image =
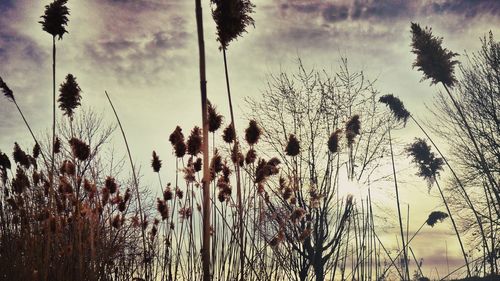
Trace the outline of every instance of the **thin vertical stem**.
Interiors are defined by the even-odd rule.
[[[398,214],[399,223],[403,249],[404,259],[405,264],[406,268],[406,274],[405,278],[409,278],[408,262],[407,259],[408,256],[406,252],[404,235],[400,204],[399,193],[397,182],[395,167],[393,151],[392,142],[391,131],[390,127],[388,131],[389,136],[389,140],[391,155],[392,168],[393,172],[394,183],[395,187],[397,204]]]
[[[446,199],[445,198],[441,188],[438,181],[437,181],[435,177],[434,176],[434,180],[442,198],[448,213],[454,229],[458,240],[460,245],[461,250],[465,261],[468,273],[468,276],[470,276],[470,269],[466,254],[460,235],[454,219],[452,214],[450,210]]]
[[[239,228],[240,250],[240,280],[244,280],[244,260],[245,253],[243,237],[244,232],[243,229],[243,209],[242,202],[241,185],[241,181],[240,168],[239,163],[235,163],[236,176],[237,184],[237,192],[238,214]],[[235,136],[234,145],[234,153],[238,153],[239,145],[235,127],[234,113],[231,95],[229,78],[226,51],[223,47],[223,54],[225,73],[226,81],[226,85],[228,96],[231,120],[231,125]]]
[[[132,157],[131,154],[129,145],[123,128],[114,106],[106,90],[105,94],[109,102],[115,116],[124,140],[127,151],[128,156],[132,170],[137,199],[139,210],[139,214],[141,221],[142,241],[143,243],[144,259],[147,264],[147,253],[146,240],[144,226],[144,217],[140,194],[139,190],[139,186]],[[145,279],[148,280],[148,267],[145,263]]]

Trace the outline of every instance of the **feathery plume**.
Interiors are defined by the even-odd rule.
[[[257,154],[255,150],[253,149],[249,149],[247,153],[245,158],[245,162],[247,165],[255,162],[256,158],[257,158]]]
[[[176,127],[172,133],[171,133],[169,137],[169,141],[171,142],[172,146],[174,146],[178,143],[180,142],[184,142],[184,136],[182,132],[182,128],[179,127],[181,126],[176,126]]]
[[[68,160],[64,160],[60,168],[60,173],[63,174],[71,175],[72,176],[76,174],[76,168],[74,163]]]
[[[183,142],[178,142],[174,147],[174,149],[176,157],[181,158],[186,154],[186,152],[187,148],[185,143]]]
[[[25,174],[24,170],[19,167],[17,167],[16,172],[16,176],[12,181],[12,189],[14,193],[21,194],[24,190],[30,186],[30,182],[28,176]]]
[[[199,127],[195,126],[192,130],[190,135],[187,141],[187,150],[189,155],[195,156],[201,152],[202,144],[202,139],[201,130]]]
[[[35,159],[38,158],[41,152],[41,149],[39,144],[37,143],[36,143],[33,148],[33,156]]]
[[[173,196],[172,188],[171,190],[170,183],[165,189],[163,193],[163,199],[166,201],[172,200],[174,195]]]
[[[163,221],[169,217],[169,212],[168,207],[165,201],[166,200],[160,200],[158,197],[157,200],[157,209],[161,216]]]
[[[202,168],[202,158],[197,158],[195,162],[193,163],[193,167],[195,171],[196,172],[200,172]]]
[[[336,131],[331,134],[328,140],[328,143],[327,143],[329,151],[332,153],[336,153],[338,151],[339,145],[339,136],[342,131],[343,130],[337,129]]]
[[[151,165],[154,171],[154,172],[158,173],[160,170],[162,166],[162,162],[159,158],[155,151],[153,151],[152,154],[152,158]]]
[[[7,99],[13,102],[15,101],[15,96],[14,98],[13,92],[7,85],[0,76],[0,87],[4,94]]]
[[[210,163],[210,170],[211,178],[214,179],[216,175],[217,174],[222,171],[223,167],[222,158],[219,153],[217,149],[216,149]]]
[[[69,194],[73,193],[73,187],[67,178],[63,176],[62,175],[59,179],[59,184],[58,188],[60,193],[63,194]]]
[[[294,134],[290,134],[289,138],[285,151],[288,156],[293,156],[291,157],[297,156],[300,152],[300,144],[298,140]]]
[[[88,145],[84,142],[83,141],[76,138],[72,138],[69,142],[70,145],[74,156],[81,161],[83,161],[87,160],[90,155],[90,146]]]
[[[105,181],[105,189],[106,187],[109,191],[109,193],[113,194],[117,191],[118,187],[118,186],[114,178],[110,176],[108,176]]]
[[[184,136],[182,132],[182,130],[178,125],[170,135],[169,140],[174,148],[174,150],[176,157],[181,158],[185,155],[187,147],[186,146]]]
[[[444,169],[442,167],[444,163],[442,158],[436,157],[429,146],[424,139],[417,138],[414,143],[408,145],[405,149],[408,155],[413,157],[412,162],[416,163],[419,169],[417,175],[422,177],[428,181],[429,187],[433,184],[437,175],[439,175],[439,171]]]
[[[18,163],[27,169],[29,169],[31,165],[31,162],[28,154],[25,153],[20,147],[17,142],[15,142],[13,154],[13,158],[16,163]]]
[[[237,164],[242,167],[244,164],[245,157],[241,152],[239,148],[240,147],[234,146],[233,147],[231,150],[231,159],[233,162],[233,163]]]
[[[398,98],[391,94],[390,94],[379,97],[379,102],[386,104],[390,109],[392,111],[393,115],[398,121],[403,121],[405,125],[407,121],[407,120],[410,116],[410,112],[405,108],[403,102]]]
[[[66,28],[68,21],[69,10],[66,6],[67,0],[56,0],[51,3],[45,7],[44,15],[41,16],[42,20],[38,23],[42,24],[43,30],[47,32],[53,36],[58,36],[58,39],[62,39],[63,35],[67,32]]]
[[[227,143],[232,143],[235,138],[235,133],[233,128],[230,123],[230,125],[226,127],[223,131],[223,140]]]
[[[217,112],[216,108],[209,100],[208,103],[208,114],[209,132],[213,132],[212,133],[216,131],[220,128],[221,125],[223,120],[223,116]]]
[[[184,194],[182,190],[181,189],[177,187],[176,190],[176,195],[178,199],[182,199]]]
[[[216,6],[212,10],[212,15],[217,27],[217,41],[221,44],[220,49],[226,49],[231,41],[242,35],[243,32],[246,32],[246,28],[250,25],[254,25],[254,20],[249,14],[253,13],[253,9],[255,6],[248,0],[211,0],[211,3]]]
[[[59,107],[69,118],[73,118],[74,111],[77,107],[81,105],[80,101],[81,99],[81,89],[76,81],[76,77],[71,74],[67,74],[65,82],[60,85],[58,103],[59,101]]]
[[[441,222],[448,217],[448,214],[444,212],[438,211],[434,211],[430,213],[426,222],[429,226],[433,227],[438,221]]]
[[[250,119],[248,128],[245,131],[245,139],[250,146],[251,144],[251,146],[257,143],[262,133],[262,131],[260,127],[258,126],[256,121],[255,120],[251,120]]]
[[[4,153],[0,151],[0,167],[4,169],[11,169],[11,163],[8,156]]]
[[[354,143],[354,138],[360,134],[361,124],[360,125],[359,115],[354,115],[347,121],[346,126],[346,137],[348,141],[348,144],[351,145]]]
[[[415,62],[413,63],[413,67],[423,72],[423,76],[422,80],[430,79],[432,84],[436,84],[440,82],[447,86],[452,86],[456,81],[454,73],[454,66],[459,62],[452,59],[459,54],[450,51],[447,49],[442,47],[442,38],[433,36],[431,28],[426,27],[422,29],[419,24],[411,22],[412,44],[412,53],[417,55]]]

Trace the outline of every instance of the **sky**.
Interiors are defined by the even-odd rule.
[[[500,34],[500,0],[417,0],[413,1],[399,0],[255,0],[255,28],[249,28],[247,33],[229,46],[228,56],[234,102],[238,111],[246,112],[244,98],[250,97],[258,98],[265,88],[268,76],[282,71],[295,71],[298,57],[309,68],[337,70],[342,56],[348,58],[350,69],[363,70],[368,78],[377,79],[376,86],[382,93],[392,93],[400,97],[411,112],[419,119],[432,122],[424,104],[431,104],[438,88],[429,86],[428,81],[420,82],[421,74],[410,67],[414,58],[410,51],[410,21],[433,27],[434,34],[444,37],[444,46],[460,54],[479,49],[481,37],[491,30],[497,39]],[[103,92],[107,90],[114,102],[127,132],[135,161],[148,172],[151,151],[155,150],[165,158],[165,166],[173,163],[168,135],[179,124],[187,131],[201,120],[199,98],[198,53],[193,1],[179,0],[69,0],[70,20],[67,28],[69,33],[57,42],[57,85],[70,73],[74,75],[83,91],[82,104],[102,113],[109,122],[114,122]],[[51,65],[51,36],[42,30],[38,22],[48,1],[20,0],[0,0],[0,75],[9,85],[35,131],[42,132],[50,127],[52,78]],[[207,65],[208,96],[223,114],[228,115],[226,100],[222,54],[215,39],[215,26],[210,15],[209,1],[203,1]],[[415,254],[424,258],[424,263],[437,265],[441,276],[444,272],[442,261],[444,247],[447,242],[450,268],[462,264],[450,224],[445,223],[424,231],[427,240],[415,241]],[[32,144],[13,104],[4,99],[0,103],[0,150],[9,152],[15,140],[27,146]],[[403,184],[402,201],[423,212],[412,214],[410,221],[423,221],[429,212],[441,207],[434,193],[428,195],[426,185],[416,178],[410,178]],[[411,140],[418,132],[411,127],[399,136],[403,140]],[[241,113],[237,118],[237,124],[247,124]],[[118,134],[114,145],[123,148]],[[440,242],[432,246],[427,242],[432,239]],[[389,243],[396,237],[385,237]],[[145,175],[146,182],[155,180]],[[428,265],[427,272],[434,268]]]

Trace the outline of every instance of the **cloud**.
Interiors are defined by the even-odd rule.
[[[281,12],[289,16],[296,14],[306,14],[309,16],[316,16],[320,18],[326,23],[350,20],[354,21],[359,20],[392,20],[402,18],[408,18],[421,15],[442,14],[449,14],[468,17],[469,18],[485,14],[494,15],[498,15],[500,11],[500,2],[493,0],[488,0],[470,1],[466,0],[426,1],[388,0],[377,0],[334,1],[308,0],[278,0],[278,6]]]
[[[120,82],[141,83],[145,84],[170,75],[165,75],[171,67],[182,63],[186,55],[186,51],[191,34],[187,32],[188,22],[184,19],[187,7],[183,2],[175,0],[171,1],[147,0],[108,0],[103,3],[98,1],[94,1],[90,9],[95,12],[95,16],[87,16],[87,21],[92,20],[96,23],[94,35],[75,39],[84,51],[78,56],[85,64],[85,70],[96,71]],[[75,28],[75,33],[84,32],[79,30]]]
[[[36,42],[28,37],[14,31],[7,26],[6,26],[0,30],[0,61],[4,67],[3,67],[2,71],[10,71],[6,68],[15,68],[23,61],[30,61],[37,65],[43,63],[47,54],[40,47]]]
[[[446,0],[448,1],[432,3],[424,8],[438,14],[443,13],[462,15],[468,18],[474,17],[486,14],[492,15],[497,17],[500,13],[500,2],[496,0],[479,0],[475,1],[463,0]]]
[[[121,77],[130,82],[136,82],[140,81],[145,82],[158,79],[163,72],[183,62],[185,53],[190,35],[186,31],[170,30],[165,31],[158,31],[147,35],[124,38],[120,36],[116,36],[100,39],[95,42],[91,42],[85,43],[84,56],[88,57],[91,61],[89,67],[94,67],[102,70],[113,76]]]

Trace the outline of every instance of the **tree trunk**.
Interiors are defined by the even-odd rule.
[[[316,259],[313,265],[315,273],[316,279],[316,281],[324,281],[324,264],[321,257],[320,257]]]

